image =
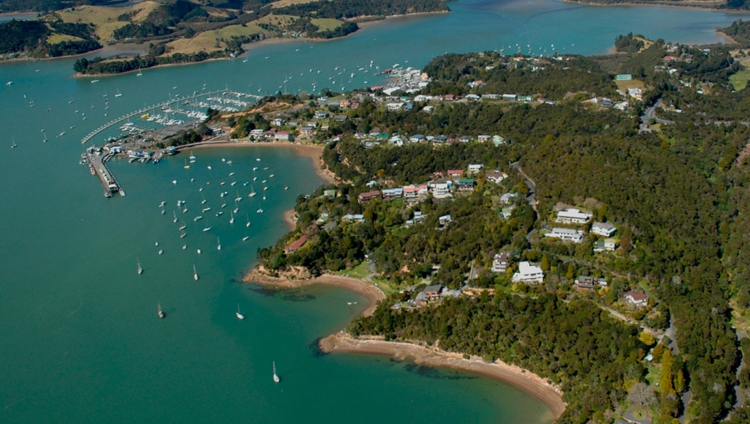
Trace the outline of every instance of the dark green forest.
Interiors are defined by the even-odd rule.
[[[326,147],[323,156],[327,167],[342,179],[335,198],[326,198],[321,190],[297,200],[298,228],[258,255],[262,263],[272,269],[301,264],[316,273],[353,268],[368,256],[381,276],[400,288],[424,278],[453,288],[463,284],[471,262],[482,264],[502,247],[517,253],[516,260],[537,260],[569,269],[589,264],[616,279],[612,296],[579,298],[574,309],[559,301],[568,297],[563,270],[559,281],[529,290],[536,298],[521,298],[507,293],[502,276],[480,276],[472,285],[496,288],[494,298],[453,300],[412,312],[389,310],[396,297],[381,306],[373,317],[354,321],[350,332],[434,343],[439,339],[442,348],[519,364],[564,386],[569,407],[560,422],[611,422],[611,409],[625,400],[629,386],[646,378],[640,362],[647,349],[636,339],[637,331],[604,319],[594,302],[608,302],[639,281],[655,294],[662,319],[645,321],[664,329],[670,316],[675,326],[679,354],[669,360],[672,374],[686,380],[659,394],[657,411],[659,422],[668,422],[688,408],[693,422],[710,423],[725,418],[735,401],[734,384],[748,385],[747,373],[735,378],[740,353],[729,306],[750,307],[747,264],[750,260],[748,156],[740,156],[750,137],[747,90],[733,92],[727,80],[737,67],[724,48],[670,47],[661,40],[648,49],[615,58],[572,58],[555,62],[512,61],[493,54],[449,55],[433,60],[425,69],[434,80],[423,92],[461,94],[469,92],[532,93],[561,100],[556,104],[516,104],[488,101],[437,104],[431,113],[405,111],[390,112],[367,99],[342,123],[333,123],[318,139],[340,138]],[[593,257],[588,240],[578,247],[526,240],[528,231],[541,228],[557,201],[577,205],[584,198],[606,205],[605,218],[620,229],[620,249],[607,258]],[[356,199],[371,179],[381,188],[389,178],[396,185],[425,182],[436,171],[463,168],[473,162],[510,174],[501,185],[489,184],[479,174],[476,190],[445,201],[429,198],[409,208],[401,200],[375,201],[360,206]],[[648,86],[644,103],[663,100],[659,113],[670,120],[655,132],[639,133],[637,116],[581,102],[594,94],[616,96],[612,73],[633,67]],[[351,136],[376,128],[388,133],[458,136],[499,133],[511,143],[499,146],[474,142],[437,146],[421,142],[398,147],[379,145],[368,147]],[[510,220],[498,218],[497,197],[505,191],[525,193],[525,186],[509,164],[517,161],[536,183],[537,216],[520,196]],[[286,256],[282,248],[302,234],[309,235],[307,246]],[[667,53],[680,58],[669,65],[680,70],[678,77],[659,70]],[[363,213],[365,223],[342,223],[340,216]],[[406,226],[416,210],[427,214],[426,223]],[[313,222],[326,211],[333,225],[325,229]],[[443,231],[435,218],[450,213],[454,220]],[[554,72],[551,85],[536,77],[537,72]],[[683,406],[678,393],[689,389],[693,401]],[[613,347],[604,335],[617,334],[623,339]],[[487,85],[471,90],[467,82],[481,80]],[[605,350],[604,363],[589,353]],[[735,411],[731,418],[735,423],[748,411]],[[572,323],[563,331],[551,322]],[[554,340],[572,355],[562,354]]]

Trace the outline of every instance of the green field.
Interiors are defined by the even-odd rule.
[[[52,34],[47,38],[47,42],[50,44],[57,44],[62,42],[79,41],[83,41],[83,39],[78,37],[62,34]]]
[[[342,25],[342,21],[335,19],[330,19],[326,18],[324,19],[311,19],[311,23],[319,27],[321,31],[332,30]]]
[[[733,86],[735,90],[743,90],[747,85],[749,79],[750,81],[750,69],[746,69],[741,71],[740,71],[735,74],[731,75],[729,79],[730,82]]]

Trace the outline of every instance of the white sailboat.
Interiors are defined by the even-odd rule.
[[[251,224],[249,220],[249,216],[246,212],[246,227],[250,227]]]
[[[229,223],[232,224],[234,223],[234,217],[233,212],[230,212],[231,216]]]
[[[254,197],[256,194],[253,186],[251,184],[251,191],[248,196],[250,197]]]
[[[118,87],[117,92],[114,97],[120,97],[123,95],[119,92],[119,88]]]
[[[220,240],[217,236],[217,250],[221,250],[222,246],[220,242]]]
[[[177,223],[178,220],[176,216],[176,212],[173,211],[173,222],[176,223]]]
[[[140,263],[138,259],[137,264],[137,272],[139,275],[143,273],[143,268],[142,268]]]
[[[194,273],[194,280],[197,281],[198,281],[199,278],[197,272],[195,265],[193,263]],[[201,252],[199,251],[198,251],[199,253]]]
[[[11,148],[16,148],[17,146],[16,141],[15,143],[14,137],[12,143]]]
[[[159,302],[157,303],[158,309],[158,317],[161,319],[165,318],[166,314],[163,311],[161,307]]]
[[[239,302],[238,304],[238,309],[236,313],[237,318],[241,320],[244,320],[244,315],[241,314],[240,309]]]
[[[273,363],[273,380],[275,383],[279,383],[280,381],[280,379],[277,374],[276,371],[275,364],[275,360]]]

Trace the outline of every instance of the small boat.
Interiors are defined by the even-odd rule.
[[[118,87],[117,92],[114,96],[114,97],[118,97],[117,98],[122,96],[123,95],[119,92],[119,88]]]
[[[231,212],[231,217],[229,223],[232,224],[234,223],[234,219],[233,212]]]
[[[196,222],[204,217],[200,216],[196,216],[194,219],[195,223]]]
[[[166,315],[163,311],[161,307],[159,302],[157,303],[158,307],[158,312],[157,314],[160,319],[162,319],[166,317]]]
[[[224,202],[221,206],[221,208],[226,208],[227,204],[225,203]]]
[[[269,177],[270,178],[274,178],[275,175],[274,174],[270,174]]]
[[[246,227],[249,227],[251,224],[249,220],[249,216],[250,215],[246,214]]]
[[[198,281],[199,277],[197,273],[197,271],[195,266],[193,263],[194,273],[194,280],[197,281]],[[198,253],[200,253],[200,250],[198,250]]]
[[[137,266],[137,272],[139,275],[143,273],[143,268],[142,268],[140,263],[138,259]]]
[[[97,79],[90,81],[90,83],[97,83],[100,81]]]
[[[235,172],[230,172],[229,174],[230,178],[231,176],[235,175]]]
[[[218,217],[224,214],[222,213],[224,212],[220,211],[216,213],[215,216]]]
[[[205,227],[203,230],[203,232],[205,232],[210,231],[212,227]]]
[[[242,238],[242,241],[247,241],[249,238],[249,236],[246,236]]]
[[[267,185],[265,188],[264,186],[264,191],[267,191],[268,189]]]
[[[163,210],[162,208],[161,214],[164,215],[166,214],[166,210]]]
[[[182,213],[187,213],[188,211],[187,207],[186,209],[185,207],[182,211]]]
[[[184,165],[184,169],[189,169],[190,167],[187,163],[187,162],[185,159]]]
[[[164,202],[163,200],[159,205],[159,207],[164,207],[166,204],[165,200]]]
[[[201,250],[199,249],[197,249],[197,254],[201,254]]]
[[[268,170],[269,168],[268,167],[264,167],[263,170]]]
[[[186,237],[187,234],[186,233],[182,233],[180,236],[180,238],[182,238]]]
[[[16,148],[17,146],[17,145],[14,139],[13,140],[11,147],[12,148]]]
[[[285,186],[284,189],[285,191],[288,190],[288,186]]]
[[[202,212],[204,213],[211,210],[211,208],[209,207],[207,207],[203,209]]]
[[[244,320],[244,315],[241,314],[239,304],[238,305],[238,309],[236,313],[237,318],[241,320]]]
[[[173,180],[172,182],[175,186],[177,184],[177,180]]]
[[[260,158],[256,158],[256,161],[259,162],[262,160]]]
[[[187,245],[183,245],[183,248],[181,249],[186,250],[187,249]]]
[[[258,213],[263,213],[263,209],[259,209],[255,212]]]
[[[191,149],[191,154],[189,158],[192,162],[193,161],[197,159],[195,155],[194,157],[193,151]]]
[[[161,248],[158,253],[160,255],[162,255],[163,254],[163,250]]]
[[[217,250],[221,250],[222,246],[220,242],[220,240],[217,236]]]
[[[159,245],[158,239],[156,242],[155,240],[155,246],[158,247]]]
[[[177,230],[181,231],[185,229],[186,227],[186,225],[183,225]]]
[[[239,210],[239,208],[237,207],[232,211],[235,213],[237,213]]]
[[[173,222],[176,223],[177,223],[178,220],[176,216],[176,212],[173,211]]]
[[[273,363],[273,380],[275,383],[279,383],[280,382],[280,378],[278,376],[276,372],[275,363],[274,361]]]
[[[213,168],[209,165],[208,167],[207,165],[207,169],[210,170]]]

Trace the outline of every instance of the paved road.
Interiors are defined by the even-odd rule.
[[[525,184],[529,189],[529,193],[526,198],[528,203],[536,213],[537,218],[541,218],[541,217],[537,209],[535,197],[536,187],[536,183],[525,173],[521,167],[519,162],[511,164],[511,168],[515,169],[523,176]]]
[[[662,100],[660,97],[655,103],[652,107],[647,108],[644,113],[641,117],[641,122],[639,132],[651,132],[649,125],[650,120],[655,117],[655,109],[662,106]]]

